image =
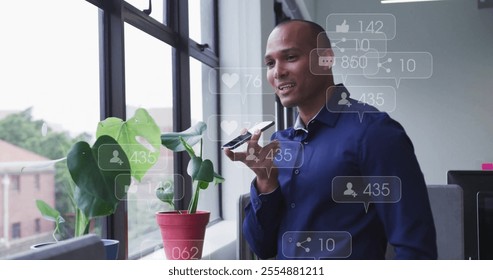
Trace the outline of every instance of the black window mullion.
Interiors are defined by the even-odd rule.
[[[125,92],[124,55],[124,30],[122,15],[122,0],[105,0],[99,17],[100,55],[100,101],[101,119],[112,117],[126,118]],[[106,219],[106,237],[119,240],[120,244],[118,259],[126,259],[128,255],[128,232],[127,209],[126,201],[121,201],[115,213]]]
[[[89,2],[98,7],[101,9],[103,9],[104,8],[103,3],[104,0],[87,0],[85,1]]]
[[[186,129],[191,126],[190,92],[190,66],[189,47],[188,1],[170,1],[170,12],[175,16],[170,18],[170,26],[178,35],[178,45],[174,48],[172,53],[173,73],[173,126],[174,131],[181,131]],[[183,189],[178,188],[175,197],[177,198],[176,209],[186,209],[191,198],[192,190],[192,182],[189,176],[184,176],[185,181]],[[187,165],[189,158],[188,153],[176,153],[174,160],[174,168],[176,173],[181,174],[186,174]]]
[[[219,60],[217,54],[216,54],[207,46],[202,45],[190,39],[189,42],[189,47],[190,55],[199,61],[207,65],[212,68],[219,67]]]
[[[219,45],[219,20],[218,16],[219,12],[218,0],[212,0],[213,9],[212,7],[213,30],[212,38],[213,40],[213,46],[212,50],[217,58],[217,67],[221,66],[219,65],[219,56],[220,52]],[[219,217],[223,219],[223,210],[222,201],[223,195],[222,188],[222,184],[218,185],[219,205]],[[221,115],[221,98],[216,97],[216,103],[217,113]],[[218,172],[222,173],[222,157],[218,155],[217,160]],[[217,139],[221,139],[221,130],[217,129],[216,133]],[[220,82],[220,75],[216,75],[216,86],[218,86]],[[220,124],[221,122],[220,118],[217,118],[216,127],[221,128]],[[217,148],[221,155],[220,143],[217,143]]]

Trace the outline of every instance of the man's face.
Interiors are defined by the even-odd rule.
[[[310,107],[319,106],[325,102],[325,91],[327,87],[327,76],[313,75],[310,69],[310,59],[313,66],[318,64],[318,56],[314,55],[310,56],[310,52],[316,48],[316,39],[310,29],[305,23],[299,22],[290,22],[274,29],[270,35],[267,42],[265,58],[265,64],[268,68],[267,73],[267,79],[274,89],[283,106],[288,107],[292,107],[297,106],[301,108],[308,106]]]

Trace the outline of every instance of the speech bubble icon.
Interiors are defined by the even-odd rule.
[[[141,240],[137,249],[140,254],[140,259],[145,260],[162,260],[168,258],[178,259],[203,260],[210,260],[213,254],[202,255],[202,252],[207,251],[212,251],[211,245],[201,239],[181,239],[173,240],[175,245],[171,245],[165,244],[169,247],[164,247],[163,240],[160,238],[155,238],[152,237]],[[169,255],[164,254],[168,250]]]
[[[347,33],[349,30],[349,26],[346,22],[346,20],[344,20],[341,25],[336,25],[336,32],[341,33]]]
[[[231,135],[238,127],[238,122],[233,120],[232,121],[224,120],[222,120],[220,126],[221,128],[226,134]]]
[[[367,213],[370,203],[396,203],[400,201],[401,197],[401,181],[399,177],[395,176],[336,176],[332,181],[332,199],[338,203],[362,203]]]
[[[133,179],[130,185],[123,185],[125,192],[121,192],[117,191],[117,188],[122,188],[122,182],[124,182],[124,176],[118,175],[115,179],[115,195],[118,200],[135,201],[144,201],[157,199],[156,193],[156,189],[160,187],[168,188],[170,190],[181,195],[181,197],[175,197],[174,200],[178,200],[183,199],[184,195],[185,181],[183,176],[179,174],[165,174],[161,172],[151,171],[144,175],[139,183]]]
[[[282,253],[284,257],[289,258],[320,259],[347,258],[352,254],[352,237],[350,233],[346,231],[287,231],[282,236],[281,245],[282,243]]]
[[[321,48],[311,49],[310,56],[310,72],[314,75],[320,75],[333,76],[342,79],[343,83],[345,82],[348,76],[363,76],[365,72],[370,73],[377,73],[378,69],[377,65],[378,61],[378,57],[368,56],[368,53],[374,54],[378,54],[374,49],[370,49],[369,52],[361,49],[346,49],[342,52],[336,49],[332,49],[333,53],[332,59],[330,62],[332,71],[328,71],[325,67],[321,67],[319,61],[326,49]]]
[[[265,81],[265,74],[268,68],[264,67],[217,67],[209,70],[209,91],[214,94],[233,94],[242,96],[242,102],[244,103],[248,94],[270,94],[274,93],[274,89],[269,86],[264,89],[263,85]],[[219,74],[219,87],[215,87],[218,76]]]
[[[224,73],[221,75],[221,79],[224,84],[229,88],[231,89],[232,88],[236,85],[239,80],[239,75],[236,73]]]
[[[396,34],[396,19],[393,14],[385,13],[332,13],[327,16],[326,21],[326,30],[329,32],[335,32],[343,34],[348,33],[382,34],[383,34],[390,40],[394,39]]]
[[[237,153],[235,149],[235,161],[241,160],[252,166],[255,166],[255,164],[263,161],[273,162],[274,166],[266,168],[261,166],[253,168],[265,168],[269,177],[273,168],[282,169],[290,169],[295,170],[292,172],[299,172],[298,169],[302,167],[304,162],[304,147],[302,142],[294,141],[278,140],[278,148],[269,150],[264,150],[262,154],[255,154],[255,149],[246,149],[242,152]],[[240,163],[242,167],[249,168],[246,164]],[[260,146],[264,146],[267,144],[265,143]]]
[[[377,72],[364,72],[365,77],[371,79],[391,79],[395,80],[396,85],[398,88],[402,79],[427,79],[431,77],[433,72],[433,56],[428,52],[387,52],[385,57],[380,58],[377,64],[378,70]],[[370,56],[378,56],[378,54],[373,54],[369,53]]]
[[[319,66],[322,66],[331,67],[332,63],[333,60],[331,56],[320,56],[319,59]]]
[[[207,138],[211,141],[218,141],[224,144],[229,141],[240,135],[244,129],[250,129],[254,124],[259,123],[263,121],[275,121],[275,115],[266,114],[262,115],[260,114],[240,115],[227,114],[223,115],[211,115],[207,118],[206,123],[209,128],[219,127],[220,134],[214,129],[207,129]],[[267,137],[271,137],[268,134]]]
[[[331,42],[331,48],[339,53],[343,53],[347,50],[351,49],[360,51],[365,52],[377,52],[381,57],[384,56],[387,51],[387,36],[383,33],[368,33],[350,32],[346,33],[330,32],[326,32]],[[317,43],[323,42],[321,38],[317,39]],[[317,36],[322,36],[325,34],[322,32]]]
[[[126,155],[130,164],[134,164],[132,170],[138,172],[147,170],[150,165],[152,165],[153,170],[165,170],[167,166],[167,162],[164,157],[160,152],[160,150],[155,150],[153,146],[161,147],[161,143],[154,145],[146,141],[139,138],[137,141],[142,141],[141,144],[127,144],[123,145],[109,144],[102,144],[98,149],[98,165],[101,170],[110,171],[124,170],[125,166],[123,158],[124,150],[130,151],[132,152]]]
[[[396,92],[394,88],[390,86],[333,86],[327,89],[327,99],[333,98],[337,99],[332,102],[326,101],[327,108],[330,112],[337,113],[354,113],[358,114],[360,122],[363,120],[364,114],[373,113],[391,112],[395,110],[396,104]]]

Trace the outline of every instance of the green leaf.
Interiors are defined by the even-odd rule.
[[[45,202],[41,200],[36,200],[36,205],[38,209],[44,218],[47,220],[55,222],[55,228],[52,234],[54,239],[58,241],[56,237],[56,233],[60,232],[60,227],[59,227],[61,223],[65,222],[64,218],[61,216],[60,212],[49,205]]]
[[[52,221],[58,224],[64,222],[64,220],[59,211],[55,209],[42,200],[36,200],[36,205],[38,209],[42,215],[46,220]]]
[[[173,200],[174,198],[174,189],[172,184],[168,182],[164,183],[164,187],[163,184],[163,182],[160,182],[160,184],[158,188],[156,190],[156,196],[162,201],[171,205],[172,206],[174,206]]]
[[[224,178],[219,174],[215,172],[214,173],[214,179],[213,181],[215,185],[216,185],[225,181],[225,178]]]
[[[197,185],[199,188],[204,190],[207,189],[210,183],[210,182],[203,181],[199,180],[200,181],[196,181],[198,182]]]
[[[96,136],[108,135],[114,138],[123,149],[130,159],[131,174],[136,180],[140,181],[147,171],[156,163],[160,153],[161,140],[160,137],[160,130],[154,120],[145,109],[140,108],[135,111],[135,115],[126,122],[118,118],[114,118],[110,117],[99,123]]]
[[[207,159],[205,160],[200,159],[202,158],[197,157],[193,157],[189,162],[188,166],[187,167],[187,173],[191,176],[193,181],[197,181],[212,182],[214,177],[213,165],[211,161]]]
[[[161,142],[164,146],[173,151],[178,152],[185,151],[185,147],[180,140],[181,136],[188,145],[193,146],[201,140],[203,132],[206,130],[207,126],[204,122],[198,122],[198,123],[184,131],[180,132],[173,132],[163,133],[161,136]]]
[[[195,150],[194,152],[193,147],[188,144],[183,137],[180,136],[179,139],[181,143],[184,147],[184,148],[187,152],[191,158],[196,157]]]
[[[214,175],[213,164],[211,160],[207,159],[205,160],[203,160],[198,173],[195,178],[195,180],[203,181],[208,183],[213,181]]]
[[[189,162],[187,166],[187,172],[191,177],[194,181],[200,169],[200,167],[202,163],[202,159],[198,157],[192,157]]]
[[[93,147],[91,148],[88,143],[82,141],[74,144],[67,157],[67,166],[71,176],[77,187],[74,196],[77,205],[88,219],[100,216],[106,216],[115,212],[118,205],[119,200],[124,199],[126,193],[125,187],[130,185],[130,166],[128,158],[120,145],[110,136],[103,135],[99,137]],[[111,163],[111,160],[116,153],[121,162]]]

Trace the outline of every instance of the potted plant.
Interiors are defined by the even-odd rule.
[[[156,213],[156,219],[161,231],[164,249],[167,259],[200,259],[202,256],[202,251],[206,227],[209,221],[210,212],[197,210],[200,191],[207,189],[210,183],[218,184],[224,181],[223,177],[214,171],[213,163],[208,159],[202,159],[203,135],[207,127],[205,123],[200,122],[184,131],[165,133],[161,135],[161,141],[163,146],[175,152],[181,152],[186,151],[190,157],[187,169],[188,176],[191,176],[193,185],[193,194],[189,206],[187,210],[163,211]],[[157,197],[164,202],[172,204],[173,198],[173,192],[172,188],[159,187],[156,191]],[[194,151],[193,146],[200,143],[198,154]]]
[[[132,118],[127,121],[112,117],[99,122],[96,134],[97,139],[93,146],[84,141],[75,143],[70,150],[66,158],[67,162],[67,168],[73,181],[70,187],[69,196],[75,211],[74,237],[89,233],[90,221],[98,217],[104,217],[115,213],[120,201],[125,199],[128,188],[131,184],[131,178],[140,181],[147,171],[155,164],[159,155],[160,141],[160,131],[155,122],[145,109],[138,109]],[[38,208],[44,217],[55,222],[55,228],[54,237],[59,228],[59,224],[65,221],[58,211],[39,199],[36,203]],[[132,160],[137,157],[144,158],[149,160]],[[104,240],[114,245],[114,241]]]

